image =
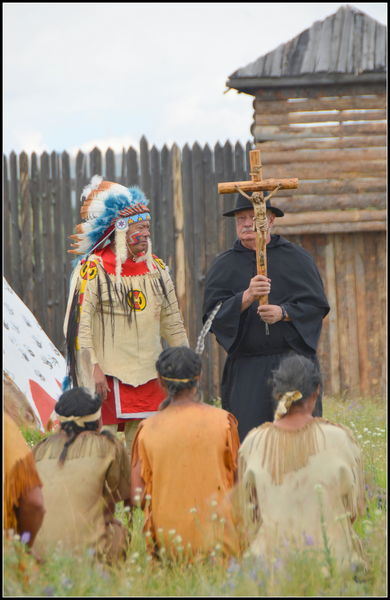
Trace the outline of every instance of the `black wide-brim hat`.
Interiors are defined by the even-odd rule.
[[[248,209],[253,209],[253,204],[246,198],[239,193],[236,197],[236,203],[235,208],[232,209],[223,213],[223,216],[233,217],[237,212]],[[271,205],[271,201],[266,199],[266,208],[273,212],[276,217],[284,217],[284,212],[280,209],[276,207]]]

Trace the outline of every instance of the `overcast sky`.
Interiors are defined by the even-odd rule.
[[[250,129],[253,111],[253,97],[232,90],[225,94],[227,78],[235,71],[291,39],[318,20],[322,20],[338,10],[340,3],[102,3],[7,3],[3,4],[3,22],[4,152],[17,151],[86,151],[97,145],[103,150],[109,146],[118,151],[130,145],[137,147],[141,136],[145,135],[151,145],[207,143],[246,141],[251,138]],[[355,3],[351,4],[382,23],[387,25],[387,3]]]

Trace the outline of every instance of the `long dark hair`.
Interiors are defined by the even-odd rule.
[[[79,387],[75,387],[63,393],[59,399],[55,406],[55,412],[60,416],[68,417],[71,416],[83,416],[95,413],[101,407],[102,401],[98,395],[92,396],[85,388]],[[99,420],[83,423],[83,427],[78,426],[74,421],[68,421],[61,423],[61,430],[64,431],[68,439],[65,443],[62,451],[59,457],[59,463],[64,464],[67,454],[69,446],[73,444],[79,434],[86,431],[97,431],[99,427]],[[112,439],[112,434],[107,431],[101,433]]]
[[[201,371],[201,357],[191,349],[185,346],[166,348],[160,355],[156,363],[156,369],[162,380],[164,386],[168,392],[168,396],[160,405],[159,409],[161,410],[167,407],[172,401],[175,395],[184,390],[197,387],[199,378]]]

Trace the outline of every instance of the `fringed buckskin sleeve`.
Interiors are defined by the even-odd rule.
[[[167,342],[171,346],[187,346],[189,345],[187,336],[184,328],[183,319],[179,307],[173,283],[171,278],[167,270],[160,271],[163,278],[167,294],[167,298],[164,298],[160,317],[161,335]]]
[[[227,442],[226,441],[225,464],[227,468],[227,474],[228,484],[231,488],[236,480],[237,470],[237,462],[240,443],[238,432],[238,423],[236,418],[231,413],[227,413],[228,415]]]
[[[36,487],[42,487],[42,483],[40,479],[35,465],[35,461],[31,450],[25,441],[19,429],[10,416],[3,412],[4,420],[4,530],[12,529],[17,530],[17,523],[15,509],[19,507],[20,498]]]

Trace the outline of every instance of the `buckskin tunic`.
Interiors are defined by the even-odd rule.
[[[102,408],[103,425],[123,423],[126,419],[139,419],[147,417],[156,412],[165,395],[156,378],[155,363],[162,349],[161,338],[165,340],[169,346],[188,345],[187,339],[172,280],[167,268],[161,259],[153,255],[153,268],[151,273],[145,261],[138,262],[128,259],[123,263],[120,288],[116,286],[115,277],[116,256],[109,246],[90,255],[87,260],[80,263],[73,274],[65,324],[68,347],[75,346],[75,372],[77,384],[88,388],[94,393],[93,367],[97,362],[107,378],[110,390]]]

